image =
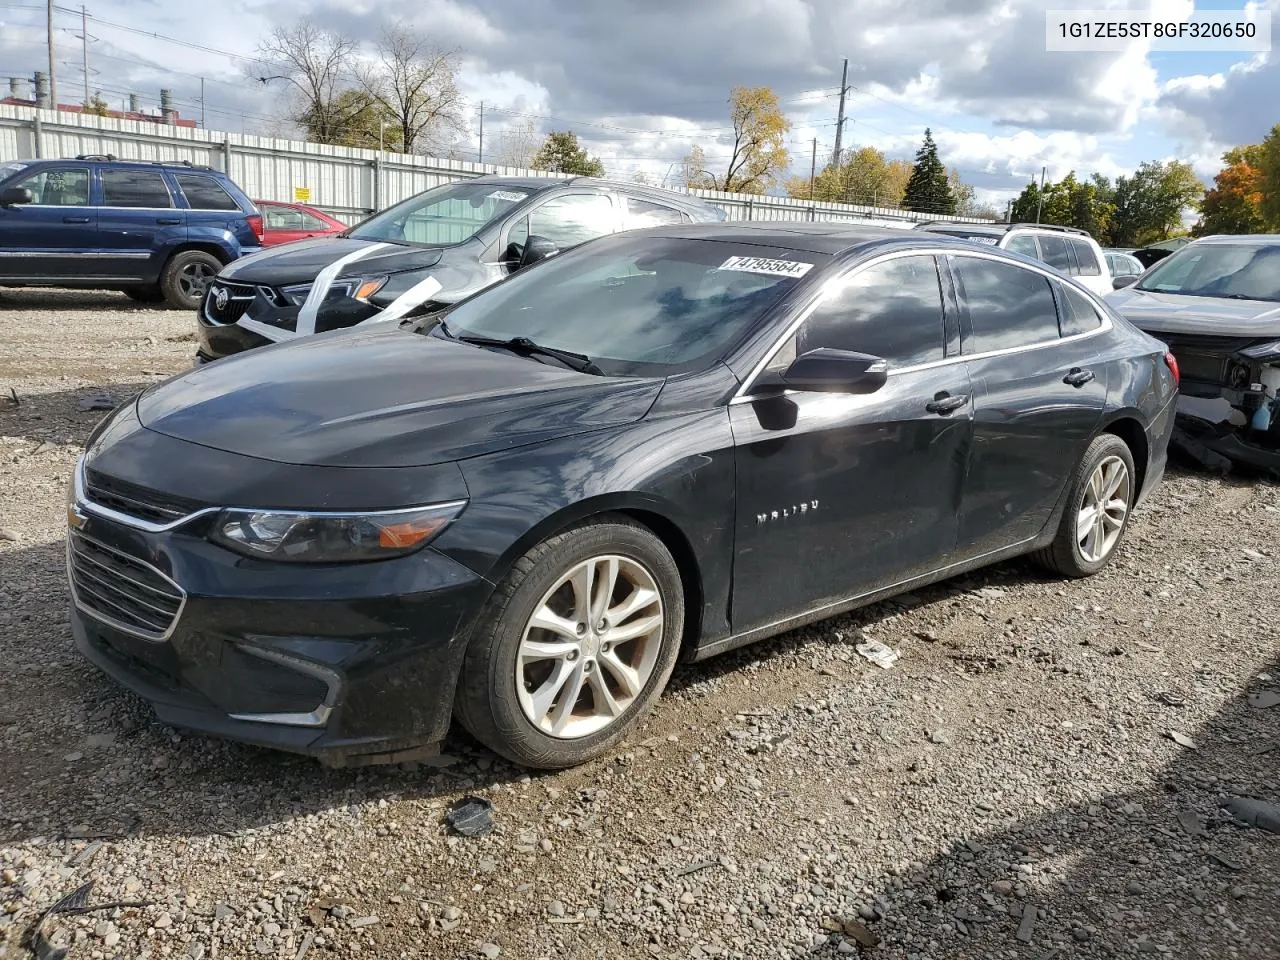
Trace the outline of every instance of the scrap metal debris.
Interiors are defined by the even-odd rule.
[[[448,826],[462,836],[475,837],[489,834],[494,828],[492,816],[492,804],[484,798],[473,796],[467,796],[458,801],[448,812],[445,819]]]
[[[872,663],[885,669],[891,668],[900,658],[900,654],[879,641],[871,640],[858,644],[854,647],[857,653]]]
[[[140,908],[148,906],[151,902],[130,902],[118,901],[89,906],[88,900],[95,882],[90,880],[62,898],[46,910],[40,917],[31,936],[31,949],[39,960],[64,960],[68,952],[66,947],[53,945],[47,922],[53,915],[61,913],[78,915],[120,908]]]
[[[1280,804],[1272,803],[1248,797],[1232,797],[1221,804],[1237,819],[1249,825],[1273,833],[1280,834]]]
[[[1181,746],[1191,749],[1195,749],[1197,745],[1194,740],[1182,733],[1170,730],[1167,734],[1168,737]]]

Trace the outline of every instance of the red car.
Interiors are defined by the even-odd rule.
[[[262,246],[275,246],[304,239],[334,235],[346,229],[348,225],[314,208],[299,204],[274,201],[254,200],[255,204],[263,215],[265,228]]]

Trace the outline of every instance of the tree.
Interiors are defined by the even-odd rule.
[[[721,178],[707,170],[702,149],[695,145],[685,161],[686,181],[689,186],[733,192],[761,194],[774,185],[790,164],[784,136],[791,129],[775,93],[768,87],[736,87],[731,93],[729,101],[733,134],[732,149],[725,174]]]
[[[924,139],[917,153],[912,173],[905,190],[902,204],[905,209],[939,216],[954,215],[956,202],[948,181],[947,171],[938,157],[937,148],[930,131],[926,129]]]
[[[335,33],[321,29],[305,20],[292,27],[278,27],[258,47],[259,58],[268,64],[255,66],[256,78],[265,83],[275,80],[286,80],[295,90],[295,103],[288,118],[305,128],[308,140],[321,143],[338,143],[351,120],[350,111],[367,108],[367,100],[340,97],[350,86],[355,43]]]
[[[107,117],[110,115],[109,106],[102,96],[101,91],[97,91],[89,100],[82,105],[82,113],[89,115],[94,115],[102,117]]]
[[[597,158],[591,157],[579,143],[577,136],[573,132],[562,131],[550,133],[534,158],[532,164],[534,169],[568,174],[599,177],[604,176],[604,164]]]
[[[1116,179],[1114,202],[1115,207],[1109,238],[1113,246],[1141,246],[1167,238],[1181,229],[1183,210],[1198,205],[1205,189],[1188,164],[1175,160],[1167,162],[1145,162],[1129,177],[1121,176]]]
[[[1259,158],[1261,199],[1260,208],[1267,229],[1280,231],[1280,124],[1276,124],[1260,146]]]
[[[894,207],[899,205],[912,165],[902,160],[888,161],[883,153],[874,147],[865,146],[850,152],[839,166],[829,165],[817,174],[814,183],[813,198],[818,201]],[[801,199],[809,199],[809,179],[806,175],[788,178],[785,188],[789,196]]]
[[[531,166],[538,152],[540,135],[533,119],[526,119],[520,122],[510,124],[503,128],[497,136],[497,145],[494,155],[496,163],[512,167],[527,168]]]
[[[1261,144],[1230,149],[1223,156],[1224,167],[1215,177],[1214,186],[1206,190],[1202,204],[1202,217],[1193,230],[1196,236],[1216,234],[1245,234],[1262,232],[1267,228],[1263,213],[1263,172],[1264,150]]]
[[[422,36],[403,24],[399,23],[386,27],[377,45],[374,59],[359,66],[356,72],[362,90],[399,128],[399,140],[406,152],[421,152],[432,146],[439,146],[442,134],[460,132],[462,128],[462,97],[456,83],[458,55],[456,51],[442,51],[433,46]]]
[[[350,89],[336,95],[329,121],[335,124],[330,127],[327,142],[335,145],[403,152],[400,127],[382,105],[362,90]],[[302,114],[296,121],[310,131],[321,122],[308,114]]]
[[[947,168],[947,183],[954,199],[954,213],[963,216],[972,216],[971,210],[976,206],[974,186],[964,182],[959,171],[952,168]]]

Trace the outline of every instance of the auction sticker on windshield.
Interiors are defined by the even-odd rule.
[[[812,268],[813,264],[804,262],[756,257],[733,256],[727,259],[718,269],[720,270],[746,272],[780,276],[799,277],[804,275]]]
[[[498,200],[514,202],[518,202],[524,200],[528,194],[514,191],[500,190],[495,190],[487,195],[488,198]]]

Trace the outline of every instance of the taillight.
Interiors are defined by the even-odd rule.
[[[259,214],[249,214],[246,219],[252,231],[260,244],[264,241],[264,222],[263,217]]]
[[[1166,352],[1164,356],[1164,361],[1173,376],[1175,387],[1180,386],[1180,373],[1176,357],[1170,352]]]

